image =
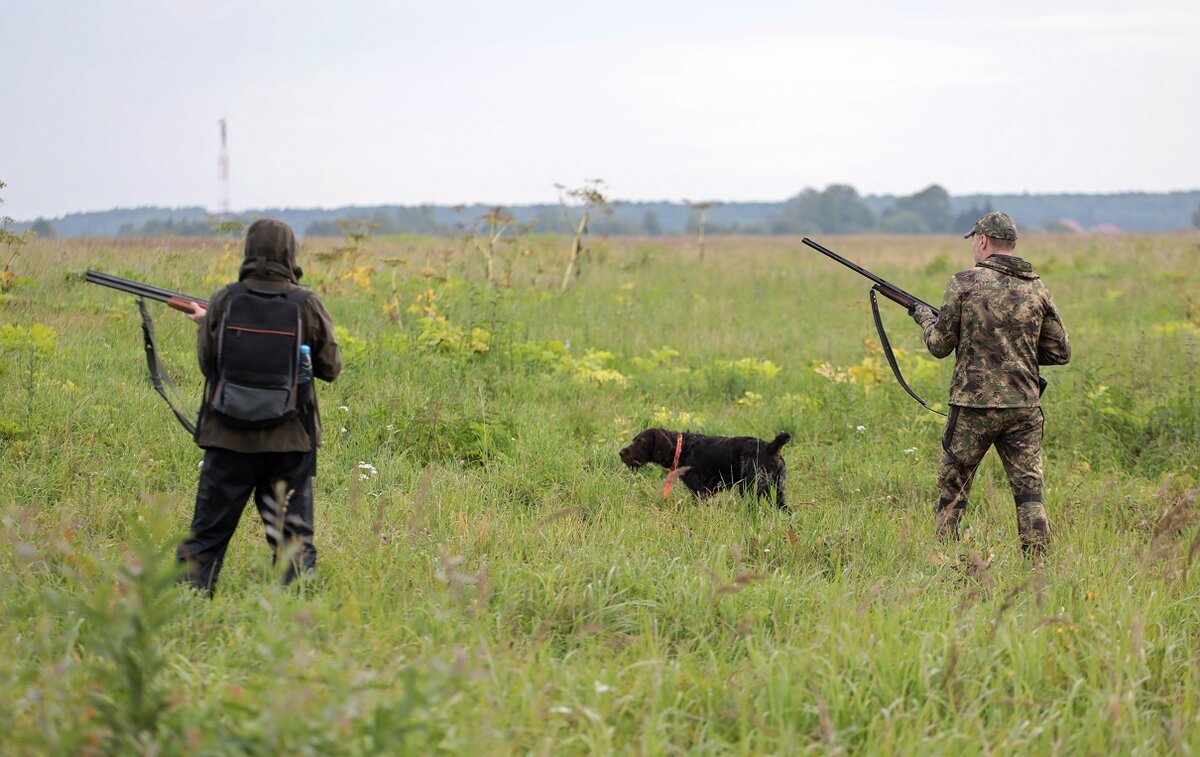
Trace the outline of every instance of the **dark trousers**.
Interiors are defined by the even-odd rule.
[[[289,584],[302,571],[313,571],[316,565],[317,551],[313,544],[313,516],[312,483],[316,459],[316,452],[243,453],[211,447],[206,452],[202,465],[190,535],[177,549],[177,559],[189,566],[181,580],[210,593],[215,589],[226,551],[251,493],[263,523],[266,539],[273,551],[275,561],[284,555],[290,560],[283,580]]]

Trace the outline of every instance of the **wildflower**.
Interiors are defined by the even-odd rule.
[[[881,362],[876,358],[869,357],[863,359],[860,363],[846,370],[847,376],[851,383],[862,385],[865,391],[870,392],[872,385],[882,383],[883,377]]]
[[[845,371],[832,365],[830,362],[824,362],[813,369],[814,373],[836,383],[842,383],[846,381],[847,377]]]
[[[861,425],[856,425],[855,429],[857,433],[862,433],[866,430],[865,426]]]
[[[736,361],[720,360],[716,361],[716,365],[720,368],[730,370],[742,376],[747,377],[757,376],[767,380],[773,379],[782,369],[769,360],[758,361],[752,358],[744,358]]]
[[[914,447],[907,448],[903,451],[905,455],[910,455],[914,453],[917,449],[918,448],[914,446]]]
[[[613,690],[611,686],[605,684],[597,680],[594,685],[595,687],[595,692],[598,694],[602,694],[611,692]]]
[[[555,706],[550,709],[550,712],[556,714],[571,715],[573,712],[572,708],[564,706]]]
[[[360,472],[359,477],[360,480],[366,480],[378,475],[377,469],[371,464],[364,461],[359,461],[357,465]]]

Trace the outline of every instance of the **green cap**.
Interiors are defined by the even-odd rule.
[[[968,234],[964,235],[964,239],[969,238],[976,234],[980,234],[992,238],[1013,241],[1017,240],[1017,235],[1015,223],[1007,214],[997,211],[992,211],[984,215],[977,221],[972,229]]]

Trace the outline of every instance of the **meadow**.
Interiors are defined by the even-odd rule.
[[[702,258],[692,239],[591,238],[569,289],[558,292],[570,240],[537,236],[500,244],[491,284],[480,251],[465,239],[403,238],[304,242],[300,262],[338,324],[345,373],[319,390],[325,433],[315,485],[318,577],[295,590],[279,588],[256,512],[248,508],[211,602],[174,585],[173,548],[188,527],[201,454],[148,384],[135,299],[82,281],[88,267],[204,297],[237,275],[239,240],[35,240],[13,262],[0,305],[0,754],[401,754],[1190,753],[1200,741],[1200,456],[1197,369],[1200,347],[1200,236],[1162,235],[1024,237],[1018,248],[1050,286],[1072,340],[1073,363],[1046,371],[1045,490],[1053,541],[1044,565],[1026,561],[1018,547],[1014,505],[993,451],[978,472],[961,543],[935,541],[932,520],[942,419],[912,402],[895,383],[877,348],[863,280],[789,238],[708,238]],[[662,499],[663,469],[626,470],[616,453],[639,429],[654,426],[766,438],[787,429],[790,512],[725,494],[697,503],[683,486]],[[970,264],[969,244],[956,237],[831,237],[818,240],[935,304],[949,276]],[[880,304],[909,383],[943,410],[952,360],[933,361],[902,309]],[[162,357],[191,408],[201,395],[193,323],[152,302]]]

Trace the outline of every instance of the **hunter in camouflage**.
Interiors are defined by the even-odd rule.
[[[1005,468],[1015,501],[1019,536],[1025,553],[1042,555],[1048,542],[1049,530],[1042,492],[1043,475],[1041,453],[1043,418],[1040,406],[1039,365],[1063,365],[1071,359],[1068,336],[1048,291],[1029,263],[1011,254],[1018,238],[1015,225],[1006,213],[992,212],[981,217],[965,238],[971,238],[976,267],[956,274],[948,284],[938,316],[925,306],[917,306],[911,314],[922,328],[925,344],[936,358],[957,352],[949,399],[950,411],[943,438],[938,480],[940,496],[936,511],[938,535],[955,539],[967,504],[974,474],[988,448],[995,445]]]

